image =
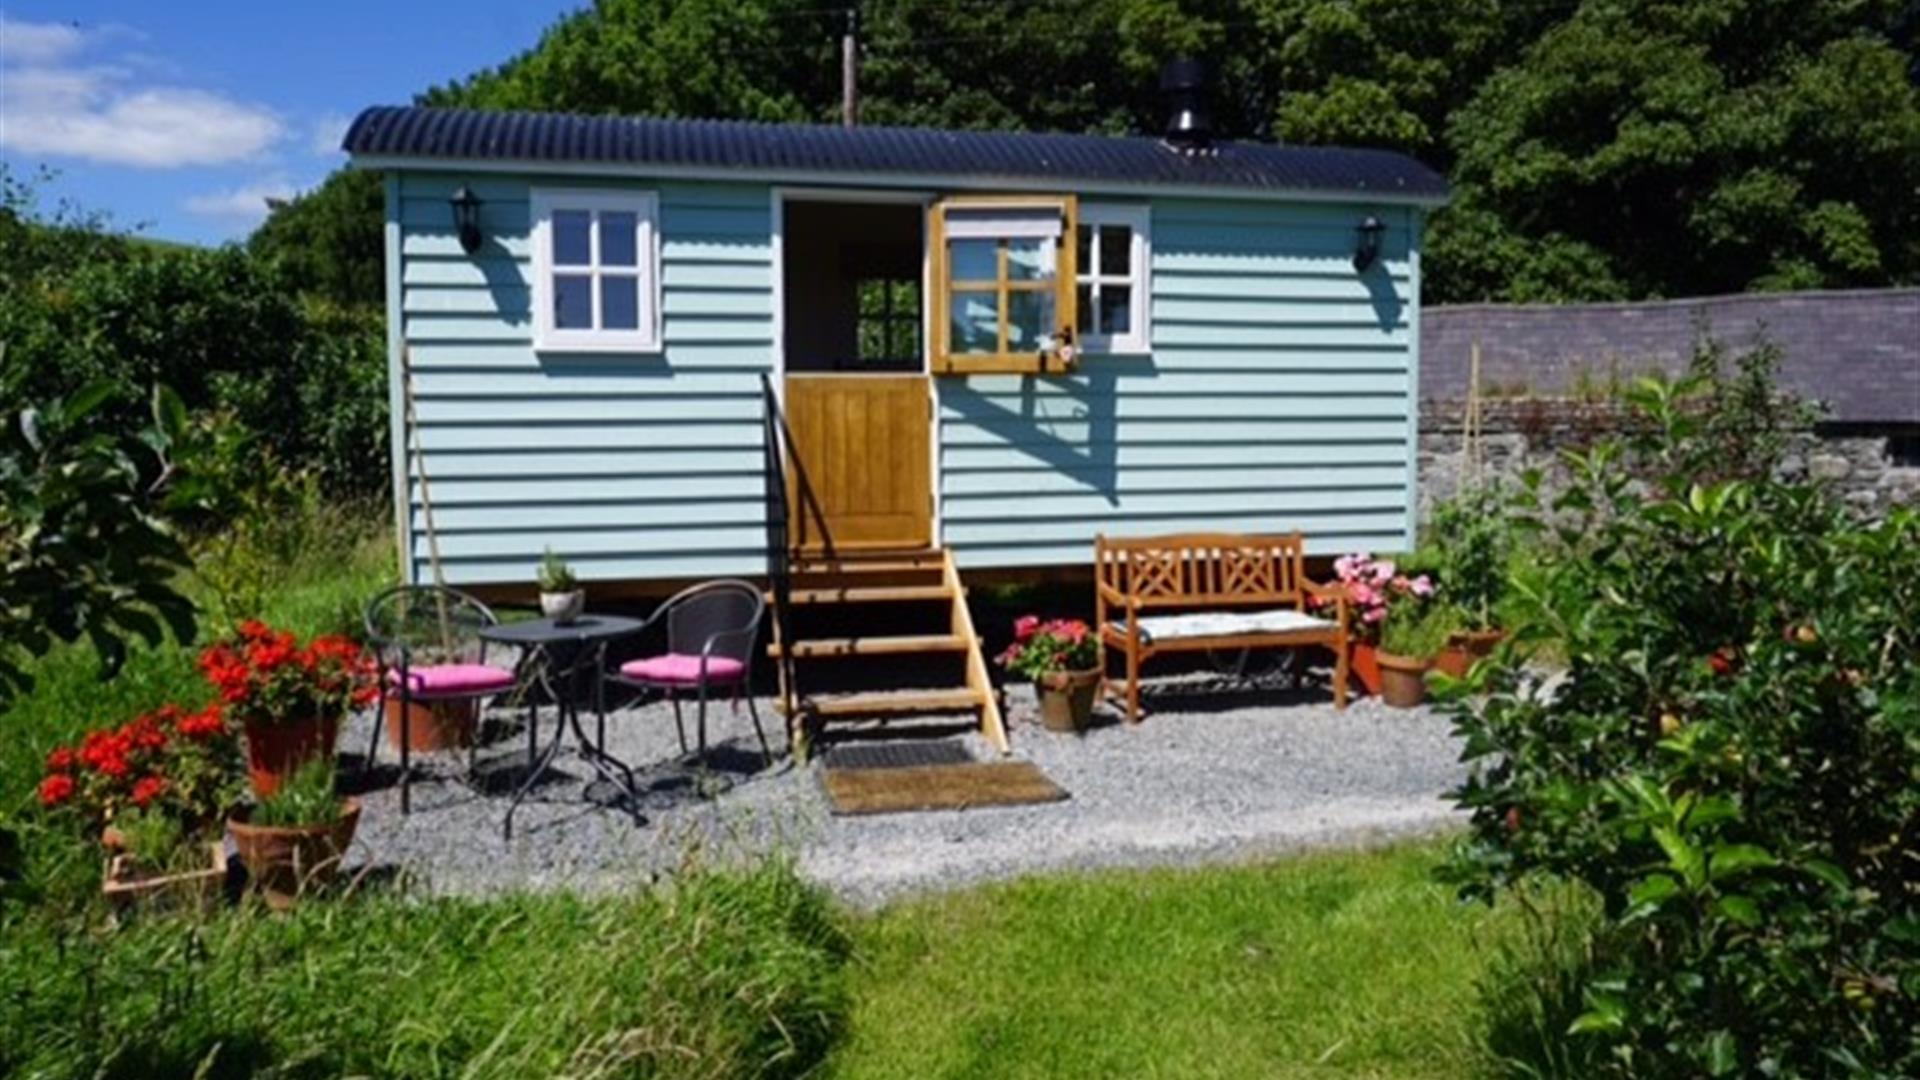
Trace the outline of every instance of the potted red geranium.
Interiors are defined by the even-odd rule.
[[[88,829],[98,829],[109,854],[104,880],[104,893],[117,907],[137,903],[205,904],[219,898],[225,878],[225,860],[220,840],[224,816],[239,795],[239,743],[217,704],[192,712],[170,705],[138,717],[118,727],[87,732],[78,746],[58,746],[49,753],[37,794],[42,807],[52,814],[78,816]]]
[[[269,797],[286,777],[306,761],[332,755],[340,721],[351,708],[368,704],[377,695],[377,664],[371,655],[350,639],[336,635],[320,635],[302,647],[290,632],[277,631],[254,619],[242,624],[235,638],[209,646],[202,654],[198,665],[217,690],[227,716],[245,731],[250,781],[257,796]]]
[[[1030,678],[1035,686],[1044,727],[1054,731],[1079,732],[1086,728],[1103,673],[1098,666],[1098,644],[1088,624],[1080,620],[1062,619],[1044,621],[1030,614],[1015,621],[1014,640],[997,660],[1008,671]]]

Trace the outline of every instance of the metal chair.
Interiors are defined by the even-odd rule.
[[[761,591],[745,581],[728,579],[695,585],[671,597],[648,619],[642,633],[658,621],[665,620],[667,653],[626,662],[605,677],[607,682],[635,689],[660,691],[671,701],[682,755],[689,753],[680,702],[680,693],[692,689],[697,695],[698,758],[704,763],[707,751],[706,710],[711,688],[732,688],[736,708],[743,697],[767,763],[773,758],[751,694],[747,692],[755,644],[765,604]],[[604,698],[601,694],[601,724],[604,731]]]
[[[401,812],[410,813],[411,706],[414,702],[433,703],[483,699],[514,689],[519,681],[514,671],[486,663],[487,642],[479,636],[481,629],[498,624],[498,619],[484,603],[465,593],[444,586],[404,585],[387,590],[369,602],[364,615],[366,634],[380,661],[379,698],[365,766],[371,768],[376,759],[389,695],[396,692],[402,704],[400,723]],[[530,755],[533,749],[534,725],[528,723]],[[474,750],[469,746],[469,770]]]

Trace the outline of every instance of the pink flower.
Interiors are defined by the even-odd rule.
[[[1375,608],[1371,608],[1364,612],[1362,616],[1363,620],[1368,623],[1376,623],[1386,619],[1387,613],[1385,608]]]
[[[1429,576],[1423,574],[1413,579],[1409,584],[1409,589],[1414,595],[1422,597],[1431,596],[1435,589]]]
[[[1023,642],[1031,638],[1040,628],[1041,620],[1035,615],[1026,615],[1016,619],[1014,625],[1014,636],[1016,641]]]
[[[1396,573],[1396,564],[1390,560],[1381,560],[1374,563],[1372,567],[1373,580],[1377,584],[1384,584],[1392,580]]]

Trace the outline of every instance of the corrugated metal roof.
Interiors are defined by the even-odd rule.
[[[342,140],[345,151],[366,157],[513,161],[674,167],[723,173],[902,175],[1221,188],[1349,194],[1442,201],[1449,191],[1444,177],[1411,158],[1392,151],[1224,142],[1203,153],[1181,153],[1156,138],[815,125],[380,106],[363,110]]]

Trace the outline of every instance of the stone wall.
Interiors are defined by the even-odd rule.
[[[1572,396],[1650,372],[1682,373],[1703,329],[1733,351],[1744,350],[1763,338],[1781,348],[1780,388],[1824,407],[1826,423],[1883,427],[1920,424],[1920,288],[1736,295],[1610,304],[1432,306],[1420,312],[1421,393],[1444,401],[1467,397],[1472,349],[1479,342],[1481,397]]]
[[[1565,474],[1558,460],[1561,450],[1586,448],[1600,438],[1623,431],[1628,415],[1618,403],[1535,397],[1484,402],[1481,409],[1480,476],[1515,481],[1529,469],[1540,469],[1551,485],[1562,481]],[[1802,434],[1783,465],[1784,474],[1831,484],[1848,503],[1867,514],[1878,514],[1895,505],[1920,506],[1920,463],[1895,461],[1897,435],[1823,429]],[[1450,497],[1471,473],[1464,456],[1464,408],[1460,402],[1429,400],[1423,403],[1419,447],[1420,508],[1423,518],[1434,502]]]

